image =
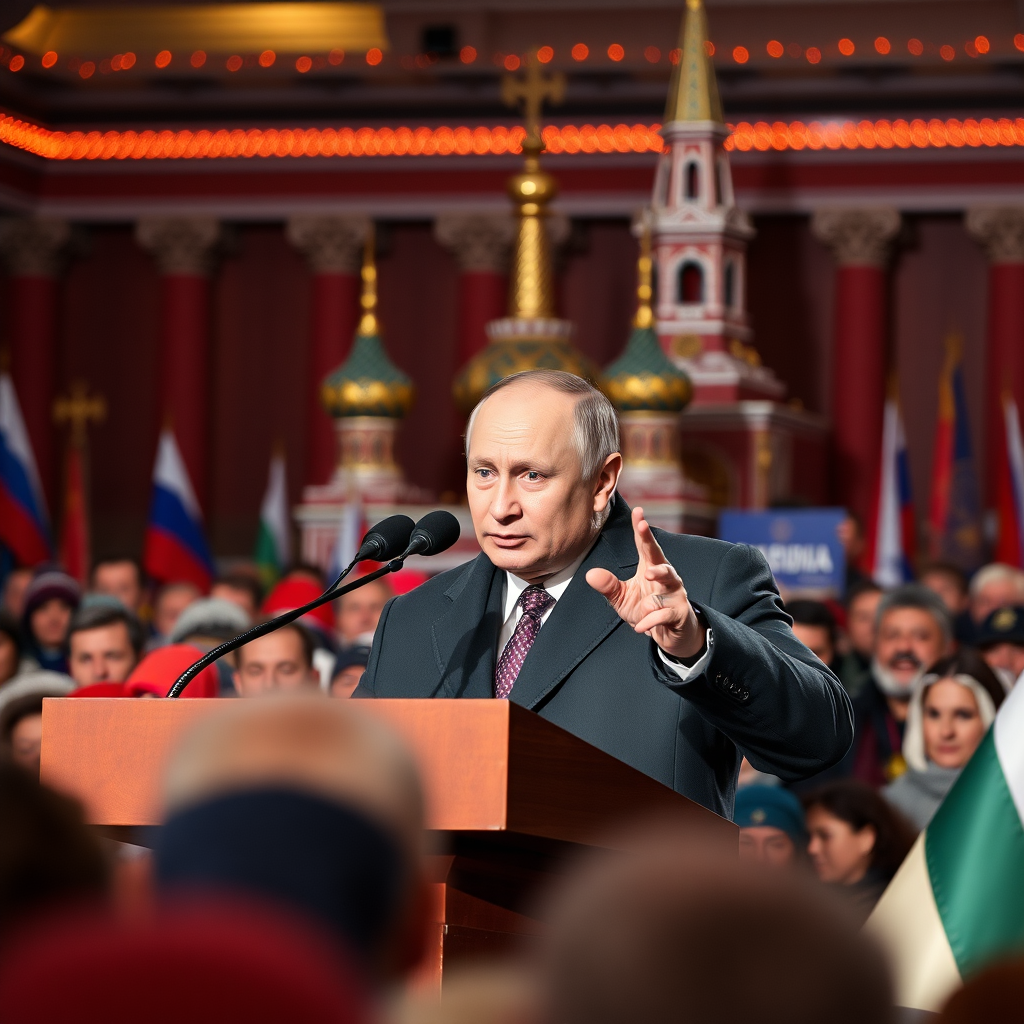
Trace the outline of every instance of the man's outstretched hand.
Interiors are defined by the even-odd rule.
[[[684,585],[677,571],[667,560],[644,517],[643,508],[632,509],[632,521],[638,557],[637,573],[630,579],[621,581],[607,569],[593,568],[586,575],[587,583],[603,595],[620,617],[639,633],[646,633],[667,654],[680,658],[691,658],[703,649],[704,632],[688,599]]]

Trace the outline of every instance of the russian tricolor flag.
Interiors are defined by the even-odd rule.
[[[29,439],[11,377],[5,372],[0,377],[0,543],[10,550],[19,564],[29,566],[53,559],[53,552],[45,501]]]
[[[867,530],[866,566],[869,573],[879,585],[887,587],[899,585],[913,578],[911,559],[915,551],[915,524],[905,435],[895,388],[891,388],[884,410],[881,459],[876,490],[876,498]]]
[[[995,554],[995,561],[1015,566],[1024,566],[1024,441],[1022,437],[1018,408],[1012,396],[1006,395],[1003,401],[1005,440],[1005,461],[999,469],[998,490],[998,535]]]
[[[143,559],[146,572],[154,579],[163,582],[190,581],[205,592],[209,588],[215,570],[203,529],[202,515],[183,460],[172,431],[166,428],[160,436],[153,481],[153,494],[145,538]]]

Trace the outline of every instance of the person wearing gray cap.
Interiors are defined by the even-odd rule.
[[[42,732],[42,706],[44,698],[65,696],[74,689],[75,683],[65,674],[41,670],[23,674],[0,689],[0,751],[13,762],[36,776],[39,772]]]

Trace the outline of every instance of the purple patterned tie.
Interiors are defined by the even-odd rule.
[[[517,603],[522,609],[522,614],[510,639],[499,657],[495,675],[495,695],[499,700],[508,698],[528,653],[541,627],[541,619],[544,612],[555,600],[547,591],[535,585],[530,585],[522,593]]]

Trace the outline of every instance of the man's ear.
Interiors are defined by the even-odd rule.
[[[622,457],[620,453],[616,452],[607,456],[596,478],[593,511],[599,513],[603,512],[612,501],[617,485],[618,479],[622,469]]]

